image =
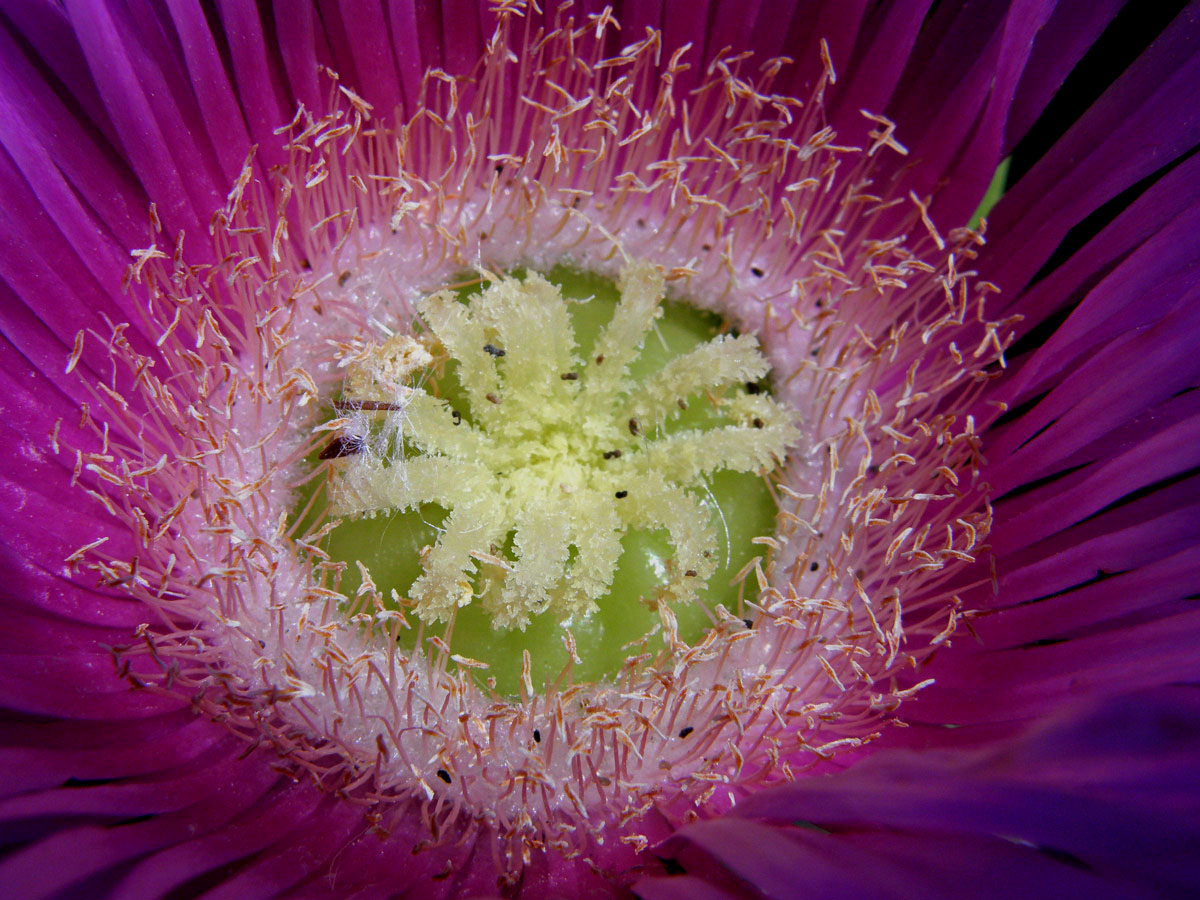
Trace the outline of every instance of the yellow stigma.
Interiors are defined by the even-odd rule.
[[[699,498],[708,476],[718,471],[765,472],[777,467],[797,435],[795,414],[766,395],[745,390],[770,370],[753,336],[717,336],[640,380],[629,372],[660,314],[666,288],[660,270],[644,262],[624,268],[619,279],[620,302],[585,358],[580,358],[567,304],[559,288],[538,275],[496,279],[466,305],[450,290],[429,296],[418,308],[426,332],[366,347],[348,363],[333,489],[334,513],[360,517],[434,504],[449,511],[436,542],[422,552],[422,569],[409,598],[419,618],[429,622],[450,621],[456,608],[479,602],[496,628],[525,628],[532,616],[547,613],[566,624],[587,618],[612,586],[626,531],[665,530],[673,553],[654,602],[692,602],[715,570],[718,545],[714,521]]]

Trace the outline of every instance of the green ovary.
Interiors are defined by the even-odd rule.
[[[361,582],[357,563],[364,565],[386,605],[393,588],[410,625],[400,642],[440,635],[456,655],[488,664],[474,671],[506,695],[520,692],[523,651],[529,652],[534,690],[556,679],[570,659],[564,636],[569,629],[578,655],[570,680],[593,681],[616,675],[631,655],[659,653],[677,628],[674,649],[694,641],[713,625],[717,604],[737,613],[740,589],[729,582],[759,550],[752,539],[775,531],[775,505],[763,476],[778,465],[797,436],[795,414],[754,387],[769,371],[753,337],[716,336],[710,315],[673,304],[663,316],[663,281],[656,269],[641,263],[622,271],[619,290],[604,278],[567,271],[498,279],[480,293],[439,292],[421,303],[417,334],[362,347],[348,364],[328,485],[332,512],[345,520],[326,538],[326,552],[349,565],[340,589],[353,598]]]

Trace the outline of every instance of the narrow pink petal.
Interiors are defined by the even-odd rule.
[[[1200,695],[1195,689],[1175,688],[1127,696],[1060,715],[1013,743],[976,752],[883,752],[838,775],[805,779],[760,793],[737,806],[735,816],[764,823],[752,831],[759,841],[742,841],[725,825],[711,822],[685,828],[663,848],[684,865],[714,866],[771,896],[790,896],[786,882],[772,880],[771,873],[789,866],[808,896],[936,897],[1073,896],[1187,897],[1200,876],[1194,848],[1200,838],[1200,783],[1193,763],[1200,748]],[[762,849],[777,846],[786,858],[762,860]],[[839,869],[831,878],[821,877],[826,865]],[[957,876],[951,883],[936,883],[946,875]],[[809,822],[820,830],[795,827]]]
[[[112,894],[112,900],[136,900],[163,896],[190,880],[220,869],[224,865],[248,858],[279,842],[285,842],[289,834],[300,829],[321,827],[315,817],[322,812],[324,796],[311,786],[287,784],[248,808],[244,813],[210,834],[163,849],[146,857],[120,883]]]
[[[384,10],[379,0],[356,2],[352,0],[339,0],[339,13],[346,36],[356,78],[354,84],[375,107],[378,115],[391,118],[395,109],[402,103],[403,96],[394,57]]]
[[[1032,54],[1022,76],[1008,116],[1005,153],[1029,130],[1072,69],[1092,46],[1124,5],[1126,0],[1059,0],[1050,18],[1036,36]]]
[[[65,888],[94,877],[124,862],[136,859],[150,852],[206,834],[222,826],[278,783],[279,776],[257,758],[223,770],[213,769],[208,774],[220,777],[197,792],[197,799],[173,811],[142,820],[135,815],[123,824],[117,810],[109,812],[107,825],[82,824],[77,827],[62,830],[17,851],[0,862],[0,881],[25,900],[53,897]],[[98,788],[78,789],[80,795],[94,794]],[[173,804],[165,802],[156,805],[171,808]],[[134,804],[133,809],[145,808]]]
[[[991,536],[992,544],[1006,552],[1031,545],[1068,525],[1081,521],[1125,496],[1186,471],[1200,466],[1200,400],[1194,393],[1177,399],[1193,408],[1193,415],[1160,430],[1149,427],[1138,439],[1101,456],[1095,464],[1030,494],[1021,496],[1013,503],[1001,503],[1003,514]]]
[[[1022,293],[1010,309],[1026,318],[1015,326],[1018,334],[1029,330],[1057,309],[1077,302],[1066,322],[1037,347],[1033,359],[1022,363],[1019,373],[1000,386],[1005,398],[1015,406],[1042,391],[1072,363],[1124,331],[1158,320],[1164,312],[1161,296],[1173,296],[1195,283],[1195,275],[1188,276],[1195,253],[1196,215],[1200,205],[1200,157],[1192,156],[1157,181],[1089,242],[1049,274]]]
[[[983,270],[985,276],[1013,291],[1024,285],[1045,262],[1071,227],[1105,202],[1193,147],[1200,138],[1200,119],[1176,112],[1200,106],[1200,49],[1194,39],[1194,23],[1200,4],[1193,2],[1020,182],[1011,189],[991,216],[989,263]],[[1155,141],[1145,141],[1146,134],[1155,134]]]
[[[7,148],[26,143],[29,147],[26,153],[35,157],[53,147],[54,171],[41,173],[42,180],[66,180],[87,207],[88,213],[85,221],[98,231],[126,246],[141,240],[146,233],[144,196],[126,165],[118,160],[105,138],[86,122],[80,120],[78,110],[68,108],[32,63],[25,59],[8,35],[0,30],[0,89],[5,107],[1,120],[7,124],[0,132],[0,138]],[[38,175],[25,165],[22,170],[26,178],[35,179]]]
[[[842,89],[831,97],[837,105],[837,119],[843,129],[851,123],[858,125],[861,120],[860,109],[878,113],[887,108],[917,40],[932,0],[904,0],[878,8],[868,13],[858,39],[855,52],[846,71],[838,74]]]
[[[317,871],[326,871],[336,855],[354,835],[363,829],[362,813],[351,804],[326,802],[319,818],[313,822],[313,827],[300,829],[290,839],[268,850],[253,862],[206,894],[204,900],[258,900],[276,896]]]
[[[118,139],[90,73],[77,36],[63,6],[53,0],[18,0],[4,4],[4,14],[14,25],[14,33],[30,43],[38,56],[65,88],[66,95],[75,99],[88,126],[100,131],[109,144],[116,144]]]
[[[416,0],[397,0],[388,4],[389,25],[393,50],[407,111],[415,108],[425,66],[422,61],[422,49],[419,39],[419,30],[417,18]]]
[[[216,743],[229,741],[227,730],[193,717],[181,727],[178,722],[165,734],[145,737],[137,741],[100,742],[98,730],[93,731],[88,745],[70,748],[41,746],[22,746],[18,744],[0,747],[0,795],[7,796],[55,788],[67,783],[98,782],[125,777],[138,777],[174,769],[187,764]]]
[[[1146,564],[1131,572],[1118,574],[1051,597],[1025,599],[1013,596],[1001,615],[979,617],[972,625],[980,639],[990,648],[1009,648],[1071,638],[1091,631],[1120,630],[1133,616],[1161,616],[1186,609],[1193,601],[1180,601],[1179,596],[1200,594],[1200,548],[1191,547],[1174,554]]]
[[[1200,381],[1200,360],[1188,344],[1177,339],[1179,334],[1195,334],[1200,325],[1200,286],[1195,287],[1170,304],[1161,320],[1115,339],[1065,377],[1041,402],[1022,416],[1019,425],[1009,428],[990,450],[1010,472],[1020,471],[1023,479],[1032,480],[1054,471],[1053,460],[1071,453],[1134,416],[1140,410],[1163,401]],[[1010,478],[1001,478],[1001,483],[1011,484]]]
[[[481,6],[474,0],[444,0],[440,3],[442,16],[442,31],[441,40],[443,65],[449,72],[458,74],[470,72],[482,51],[485,40],[491,36],[491,28],[485,30],[481,23]]]
[[[124,155],[158,207],[160,217],[173,228],[181,228],[191,235],[195,254],[201,254],[200,236],[206,229],[209,214],[222,199],[210,155],[201,151],[196,139],[201,130],[192,128],[187,113],[173,102],[164,72],[156,67],[152,59],[138,52],[138,35],[128,20],[118,21],[113,12],[96,5],[73,1],[68,7],[90,67],[118,135]]]
[[[328,98],[328,85],[321,85],[319,65],[333,65],[324,36],[317,35],[317,14],[313,6],[306,4],[299,5],[282,0],[277,0],[274,11],[274,23],[278,41],[278,49],[291,95],[309,111],[323,110]]]
[[[219,138],[213,142],[213,151],[219,161],[225,182],[231,185],[240,173],[250,146],[250,139],[238,105],[211,32],[200,8],[183,0],[169,0],[168,9],[180,42],[184,62],[208,134]]]
[[[1031,49],[1039,32],[1049,19],[1054,7],[1053,3],[1031,2],[1027,4],[1014,4],[1005,23],[994,79],[978,125],[952,165],[942,176],[955,185],[955,189],[936,196],[930,212],[937,220],[948,224],[967,222],[991,181],[1004,151],[1009,111],[1019,83],[1027,66]]]
[[[1006,558],[1002,572],[1002,588],[1013,596],[1013,602],[1052,594],[1088,582],[1101,570],[1112,573],[1132,570],[1192,546],[1195,531],[1187,526],[1200,508],[1200,478],[1194,476],[1181,482],[1171,490],[1157,491],[1089,518],[1078,524],[1067,525],[1051,536]]]
[[[263,161],[267,166],[283,160],[273,131],[282,124],[291,121],[295,113],[295,103],[285,92],[282,73],[275,63],[276,56],[271,50],[256,5],[245,0],[220,5],[219,11],[232,60],[236,91],[252,141],[258,145]]]

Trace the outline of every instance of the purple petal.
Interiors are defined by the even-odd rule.
[[[1019,183],[1008,192],[991,217],[989,264],[983,270],[985,276],[1011,290],[1025,284],[1053,252],[1068,230],[1094,209],[1195,146],[1200,136],[1200,118],[1192,114],[1179,114],[1179,110],[1195,110],[1200,104],[1200,47],[1196,44],[1194,22],[1200,10],[1200,3],[1192,3]]]
[[[859,121],[859,110],[877,111],[886,109],[920,34],[920,27],[928,12],[932,0],[904,0],[881,7],[867,16],[857,42],[861,50],[855,53],[848,70],[841,76],[847,86],[844,94],[837,96],[838,121]]]
[[[127,160],[159,206],[159,217],[192,235],[196,253],[202,252],[198,239],[207,227],[209,215],[223,200],[217,188],[218,178],[212,163],[211,149],[197,144],[204,132],[191,110],[174,102],[161,66],[163,56],[153,60],[141,50],[135,20],[127,18],[118,21],[113,12],[98,5],[79,2],[68,6],[76,31]]]
[[[403,100],[384,11],[379,2],[349,2],[342,0],[339,5],[340,17],[344,26],[353,69],[357,76],[355,84],[369,87],[370,93],[366,96],[376,107],[377,113],[388,118]]]
[[[731,877],[747,895],[846,897],[1186,897],[1200,884],[1200,778],[1194,764],[1200,753],[1200,690],[1175,688],[1097,704],[1030,733],[1010,747],[960,753],[891,751],[861,762],[845,773],[803,780],[754,795],[735,808],[735,817],[686,827],[659,849],[704,878]],[[653,879],[636,886],[642,897],[656,898]]]
[[[252,3],[237,2],[222,5],[219,10],[233,65],[233,72],[237,95],[252,140],[259,148],[267,165],[282,161],[283,157],[274,136],[274,129],[291,120],[295,112],[295,101],[289,96],[285,96],[282,74],[272,62],[277,56],[269,47],[257,9]]]
[[[178,37],[189,80],[196,90],[196,98],[207,134],[222,136],[212,146],[220,165],[224,183],[232,184],[240,174],[250,146],[250,139],[216,44],[199,7],[181,0],[172,0],[169,4],[170,15]]]
[[[1032,126],[1072,69],[1092,46],[1124,4],[1126,0],[1062,0],[1056,4],[1050,18],[1037,35],[1029,62],[1023,73],[1008,116],[1006,154]]]

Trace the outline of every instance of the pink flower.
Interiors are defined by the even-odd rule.
[[[1197,704],[1183,684],[1197,680],[1197,354],[1197,5],[1151,19],[1111,3],[806,3],[779,9],[716,3],[684,16],[641,2],[605,9],[447,2],[354,5],[12,4],[0,20],[0,198],[8,224],[1,256],[6,498],[4,628],[0,643],[2,882],[18,897],[763,896],[1186,896],[1200,884]],[[739,614],[600,685],[543,687],[506,700],[467,677],[460,654],[398,650],[388,607],[337,595],[320,553],[295,540],[292,493],[341,375],[332,347],[375,333],[464,268],[571,263],[615,275],[622,256],[650,258],[679,293],[759,335],[777,396],[798,413],[804,435],[777,476],[780,526],[741,574],[758,591]],[[965,227],[1002,159],[1012,156],[1011,185],[980,230]],[[1132,63],[1117,75],[1105,63],[1119,52]]]

